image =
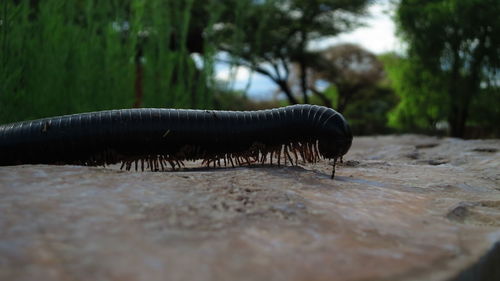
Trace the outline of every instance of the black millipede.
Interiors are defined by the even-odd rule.
[[[209,166],[239,166],[257,163],[284,164],[289,163],[296,166],[299,162],[314,163],[323,158],[334,159],[332,177],[334,177],[336,161],[348,152],[352,142],[352,134],[344,117],[333,109],[314,105],[294,105],[275,109],[252,111],[230,111],[170,109],[149,108],[113,110],[68,115],[14,123],[0,126],[0,165],[41,164],[71,164],[95,166],[121,163],[121,169],[150,170],[154,171],[165,170],[169,166],[174,170],[183,166],[185,161],[203,160],[203,164]]]

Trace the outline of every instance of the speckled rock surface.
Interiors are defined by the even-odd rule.
[[[500,140],[465,141],[456,139],[407,135],[397,136],[355,138],[352,149],[338,168],[336,180],[329,180],[330,167],[327,162],[299,167],[281,167],[259,166],[230,169],[213,169],[197,168],[176,172],[125,172],[116,168],[33,165],[0,167],[0,280],[452,280],[484,256],[500,238]]]

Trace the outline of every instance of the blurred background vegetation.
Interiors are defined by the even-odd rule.
[[[352,31],[362,26],[373,0],[69,0],[2,0],[0,6],[0,123],[66,114],[109,109],[139,107],[204,108],[239,110],[260,109],[299,103],[312,103],[331,107],[343,113],[351,124],[356,134],[375,134],[413,132],[468,137],[500,137],[500,55],[500,0],[393,0],[391,5],[398,36],[404,45],[400,51],[376,55],[356,44],[344,43],[313,50],[311,43]],[[244,68],[266,77],[277,88],[264,100],[255,100],[244,90],[236,90],[216,78],[217,65],[222,63]]]

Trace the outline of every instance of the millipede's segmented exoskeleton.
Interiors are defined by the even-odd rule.
[[[352,135],[349,127],[342,115],[330,108],[312,105],[296,105],[276,109],[253,111],[224,111],[168,109],[129,109],[104,111],[69,115],[15,123],[0,126],[0,165],[35,164],[76,164],[93,166],[122,163],[121,169],[149,169],[153,171],[165,170],[169,164],[172,169],[181,168],[185,160],[202,160],[206,166],[237,165],[248,165],[254,163],[297,164],[301,161],[310,163],[317,162],[320,158],[334,159],[332,178],[335,172],[335,164],[350,148],[352,141]]]

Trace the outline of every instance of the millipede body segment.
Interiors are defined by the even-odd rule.
[[[206,166],[237,165],[246,165],[254,163],[287,164],[297,164],[301,161],[309,163],[317,162],[321,158],[334,159],[334,163],[348,151],[352,142],[352,135],[349,127],[343,116],[332,109],[314,105],[294,105],[275,109],[254,111],[232,111],[161,109],[152,108],[113,110],[70,115],[13,123],[0,126],[0,165],[37,164],[74,164],[94,166],[121,163],[121,168],[141,170],[148,169],[155,171],[159,170],[180,168],[186,160],[202,160]]]

